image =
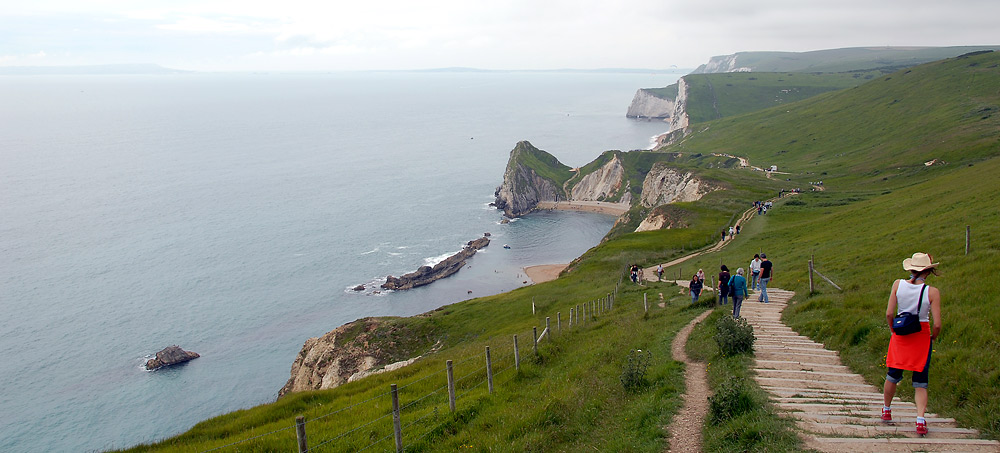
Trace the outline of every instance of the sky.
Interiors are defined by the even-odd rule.
[[[176,69],[200,71],[314,71],[419,69],[457,67],[498,69],[695,68],[713,56],[745,51],[805,51],[847,47],[1000,45],[1000,0],[649,0],[323,0],[30,0],[5,2],[0,8],[0,66],[45,66],[152,63]]]

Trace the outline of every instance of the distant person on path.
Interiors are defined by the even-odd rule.
[[[630,268],[630,277],[633,282],[634,283],[638,283],[638,265],[633,264]]]
[[[737,235],[740,234],[741,225],[736,225],[735,230],[735,231]]]
[[[760,295],[758,299],[758,302],[769,303],[769,300],[767,292],[767,284],[773,277],[772,261],[768,260],[766,254],[762,253],[760,255],[761,261],[760,266],[761,270],[760,279]]]
[[[747,284],[744,274],[744,268],[738,268],[736,275],[732,276],[729,285],[733,300],[733,318],[739,318],[740,311],[743,300],[748,297]]]
[[[705,272],[702,270],[704,269],[699,269],[697,273],[697,276],[701,283],[704,284],[705,280]]]
[[[663,265],[661,264],[659,264],[657,268],[658,281],[662,281],[662,277],[664,270]]]
[[[689,288],[690,294],[692,298],[692,303],[696,303],[698,301],[703,285],[702,281],[699,279],[697,274],[695,274],[689,284]]]
[[[721,271],[718,275],[718,283],[719,305],[725,305],[728,303],[729,287],[729,281],[731,277],[728,267],[725,265],[721,265],[720,269]]]
[[[752,275],[752,281],[750,289],[754,290],[754,291],[758,290],[759,277],[761,270],[761,262],[759,254],[755,254],[753,259],[751,262],[749,267]]]
[[[735,235],[735,230],[733,226],[729,227],[729,238],[732,239]]]
[[[933,348],[932,343],[941,333],[940,291],[936,288],[925,284],[925,279],[932,274],[937,275],[936,268],[939,263],[934,263],[931,255],[918,252],[903,261],[903,269],[910,271],[911,278],[896,280],[893,284],[887,304],[886,319],[891,328],[895,315],[905,312],[917,314],[921,327],[921,331],[906,335],[898,335],[892,332],[886,357],[887,374],[884,389],[884,403],[881,419],[885,421],[891,421],[891,403],[904,370],[911,370],[917,410],[916,424],[916,433],[922,435],[929,433],[924,416],[928,399],[927,391],[929,368]],[[933,330],[928,322],[931,314],[933,318]]]
[[[726,238],[726,232],[723,230],[721,233],[721,240],[724,242]]]

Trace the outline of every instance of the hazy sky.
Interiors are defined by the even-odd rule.
[[[199,70],[312,70],[417,69],[460,66],[493,69],[532,69],[638,67],[646,68],[695,67],[713,56],[753,50],[803,51],[856,46],[939,46],[1000,44],[1000,0],[752,0],[322,0],[29,0],[4,2],[0,10],[0,66],[32,66],[131,63],[155,63],[178,69]]]

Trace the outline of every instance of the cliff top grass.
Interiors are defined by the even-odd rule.
[[[958,56],[964,54],[985,49],[1000,50],[1000,46],[957,46],[953,47],[864,47],[832,49],[804,52],[779,52],[757,51],[736,53],[738,66],[751,68],[755,72],[842,72],[888,68],[898,69]],[[696,69],[693,73],[703,73],[705,66]]]
[[[290,395],[277,402],[205,420],[187,433],[131,451],[200,451],[237,442],[240,451],[293,450],[295,415],[307,417],[311,447],[327,441],[323,451],[353,451],[388,438],[378,449],[392,448],[387,393],[390,383],[399,383],[409,437],[404,440],[411,451],[452,451],[461,449],[663,451],[666,426],[680,403],[683,369],[670,358],[669,344],[678,329],[700,312],[670,282],[621,287],[614,311],[542,346],[536,359],[530,352],[530,330],[561,311],[565,324],[568,308],[612,293],[628,264],[653,266],[714,243],[719,232],[755,200],[784,187],[822,179],[826,190],[785,197],[772,211],[745,224],[740,235],[720,252],[704,255],[680,265],[686,270],[746,267],[754,253],[765,251],[775,264],[774,286],[797,291],[785,317],[796,329],[838,351],[849,366],[880,386],[888,335],[883,313],[892,279],[905,277],[900,260],[919,250],[930,253],[942,262],[943,275],[929,280],[942,290],[944,327],[934,355],[929,411],[953,417],[995,439],[1000,436],[1000,362],[985,352],[1000,348],[1000,311],[994,307],[999,291],[991,276],[1000,255],[1000,215],[992,182],[1000,172],[1000,73],[1000,54],[955,58],[902,71],[847,90],[825,94],[777,108],[708,122],[666,152],[688,156],[685,162],[729,186],[697,202],[676,207],[694,213],[687,228],[620,234],[589,250],[559,280],[443,307],[425,315],[398,320],[442,340],[441,350],[407,367],[329,390]],[[619,380],[632,348],[653,352],[646,386],[627,392]],[[445,359],[456,360],[456,377],[467,376],[456,415],[449,415],[440,390]],[[706,445],[742,450],[773,448],[767,439],[708,429]],[[749,157],[752,164],[777,164],[786,178],[763,179],[761,173],[726,166],[719,152]],[[496,394],[488,396],[482,383],[479,359],[490,344],[499,375]],[[809,294],[806,262],[815,256],[817,269],[845,288],[841,293],[818,281],[816,293]],[[519,334],[524,369],[518,374],[510,370],[509,343],[513,334]],[[656,301],[662,292],[667,308],[654,307],[648,317],[641,315],[643,293]],[[784,426],[768,417],[739,429],[760,432]],[[973,231],[972,251],[964,255],[965,225]],[[785,436],[779,450],[794,451],[800,447]],[[742,364],[734,362],[729,375],[740,375]],[[923,165],[934,158],[943,164]],[[636,165],[647,156],[637,153]]]

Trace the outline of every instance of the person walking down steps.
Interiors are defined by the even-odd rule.
[[[748,297],[747,284],[744,274],[744,268],[738,268],[735,275],[733,275],[728,283],[733,302],[733,317],[737,320],[740,316],[740,311],[743,300]]]
[[[758,302],[769,303],[769,300],[767,292],[767,285],[773,277],[773,263],[767,258],[766,254],[762,253],[760,255],[761,260],[760,267],[761,270],[759,283],[760,295],[758,299]]]
[[[932,274],[937,275],[936,268],[940,263],[934,263],[931,255],[917,252],[903,261],[903,268],[911,273],[910,278],[897,280],[893,283],[886,309],[886,319],[892,331],[886,358],[887,374],[884,389],[884,403],[881,419],[888,422],[892,420],[891,405],[898,384],[902,379],[904,369],[912,371],[912,382],[917,413],[915,428],[917,434],[924,435],[928,433],[925,416],[928,399],[928,378],[933,342],[941,333],[940,293],[938,289],[926,284],[926,278]],[[910,313],[916,317],[913,321],[916,331],[906,332],[902,326],[905,322],[893,322],[903,313]],[[932,316],[933,326],[928,322]]]
[[[729,283],[731,276],[728,267],[725,265],[721,265],[719,274],[718,275],[718,300],[720,305],[725,305],[728,303],[728,299],[730,292],[729,287]]]

